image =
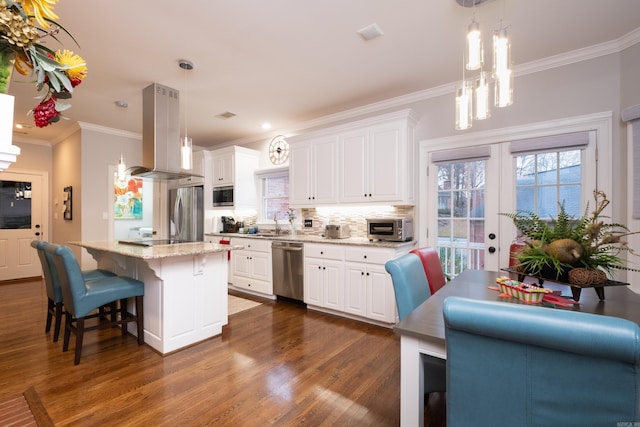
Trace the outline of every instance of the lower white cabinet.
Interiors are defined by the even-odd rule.
[[[328,308],[334,310],[343,311],[344,307],[344,249],[333,245],[305,244],[305,251],[304,278],[304,299],[305,303],[319,307]]]
[[[373,248],[350,248],[345,251],[345,312],[385,323],[395,323],[397,319],[395,296],[391,277],[384,268],[384,263],[398,255],[395,249]]]
[[[392,281],[384,266],[385,262],[405,252],[390,248],[369,248],[360,246],[323,244],[305,244],[305,264],[304,301],[310,306],[371,320],[386,324],[394,324],[398,320]]]
[[[231,259],[233,274],[233,286],[238,288],[269,295],[273,295],[271,241],[247,238],[237,238],[235,237],[231,239],[231,245],[240,245],[245,249],[232,251]]]

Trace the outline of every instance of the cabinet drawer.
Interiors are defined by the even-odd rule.
[[[309,244],[304,244],[304,256],[307,257],[326,259],[343,260],[344,258],[344,248],[338,245]]]
[[[250,251],[265,252],[271,252],[271,240],[264,239],[260,238],[239,238],[235,237],[231,239],[231,245],[240,245],[244,246],[244,250]]]
[[[264,281],[252,279],[236,275],[234,278],[233,286],[240,288],[262,293],[264,294],[271,295],[273,294],[273,288],[272,284]]]
[[[394,258],[396,254],[394,250],[370,248],[347,249],[345,252],[345,257],[346,261],[370,263],[373,264],[383,264],[390,259]]]

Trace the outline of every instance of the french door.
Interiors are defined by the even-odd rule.
[[[592,193],[597,187],[596,132],[573,132],[573,133],[507,141],[498,141],[480,145],[471,141],[465,146],[437,150],[437,145],[422,147],[421,168],[427,169],[427,177],[421,183],[421,199],[426,201],[421,206],[421,221],[426,222],[426,233],[420,235],[421,245],[437,248],[445,274],[451,278],[466,269],[483,269],[496,271],[509,265],[511,245],[517,237],[517,232],[510,218],[500,214],[526,210],[534,212],[542,218],[556,218],[560,204],[564,204],[567,212],[576,218],[581,216],[588,203],[593,204]]]

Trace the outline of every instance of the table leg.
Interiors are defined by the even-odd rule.
[[[400,423],[401,427],[420,427],[424,425],[424,370],[421,358],[419,340],[402,334],[401,339],[401,357],[400,410]]]
[[[581,293],[581,288],[573,286],[570,286],[573,298],[575,301],[579,301]]]
[[[600,286],[601,287],[594,287],[594,289],[600,300],[603,301],[605,298],[604,291],[604,287]]]

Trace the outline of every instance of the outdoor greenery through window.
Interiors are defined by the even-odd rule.
[[[273,221],[275,217],[279,221],[288,221],[287,211],[289,208],[289,180],[288,171],[264,175],[261,179],[262,198],[261,221]]]
[[[445,275],[454,276],[466,268],[482,269],[484,264],[484,236],[485,164],[484,160],[439,163],[438,170],[438,251]]]
[[[569,150],[520,155],[516,156],[516,209],[534,212],[542,219],[549,218],[556,218],[560,204],[564,203],[567,214],[576,218],[582,216],[581,205],[581,178],[582,174],[581,167],[581,150]]]

